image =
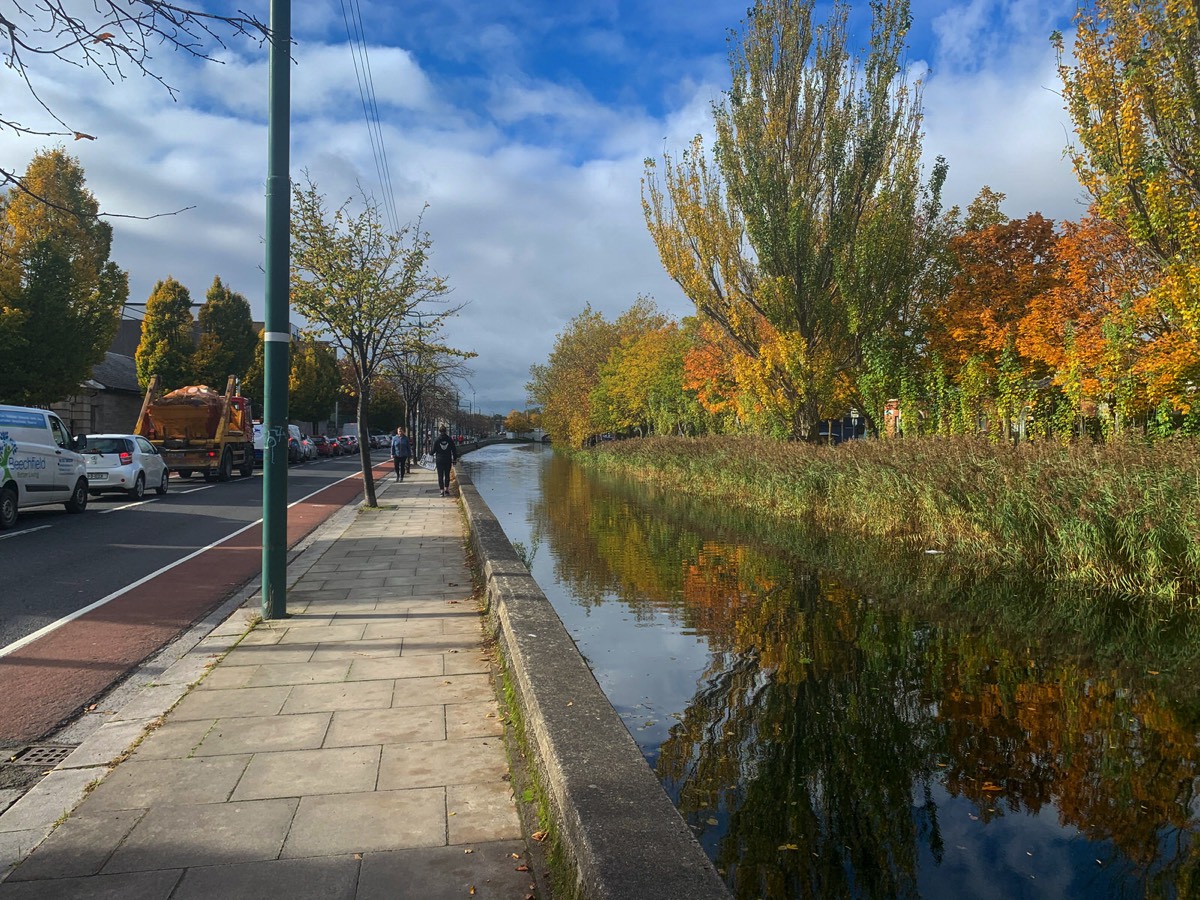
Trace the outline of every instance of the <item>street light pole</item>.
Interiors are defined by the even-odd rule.
[[[266,199],[266,281],[264,337],[264,459],[261,610],[263,619],[277,619],[286,617],[287,484],[287,436],[289,355],[291,339],[289,319],[290,163],[290,46],[291,0],[270,0],[268,163]]]

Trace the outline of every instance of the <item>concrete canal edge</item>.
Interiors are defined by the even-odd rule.
[[[523,720],[529,752],[548,802],[559,848],[575,884],[566,886],[569,895],[587,900],[674,900],[725,900],[732,896],[657,780],[548,600],[526,569],[499,524],[462,467],[455,468],[473,547],[485,577],[488,627],[497,640]]]

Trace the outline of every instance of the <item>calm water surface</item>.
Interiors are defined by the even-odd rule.
[[[1200,897],[1200,854],[1197,850],[1200,703],[1197,699],[1195,622],[1136,622],[1119,600],[1053,603],[1035,585],[989,582],[957,573],[935,557],[886,562],[870,548],[834,548],[809,539],[757,541],[716,510],[594,477],[547,449],[500,445],[468,454],[462,462],[511,539],[533,553],[533,572],[669,795],[738,897],[1019,898]]]

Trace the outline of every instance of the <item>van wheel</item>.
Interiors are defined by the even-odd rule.
[[[159,486],[156,488],[156,492],[159,496],[163,496],[168,492],[169,482],[169,476],[170,474],[169,469],[164,468]]]
[[[87,488],[87,482],[83,477],[77,480],[70,499],[63,504],[69,513],[81,513],[85,511],[87,504],[89,494]]]
[[[136,500],[143,500],[145,493],[145,478],[144,473],[139,473],[132,488],[127,492],[130,497]]]
[[[229,481],[233,473],[233,462],[232,451],[227,447],[222,455],[220,464],[217,475],[217,480],[223,482]]]
[[[11,487],[5,487],[0,493],[0,530],[14,527],[18,517],[18,498],[16,490]]]

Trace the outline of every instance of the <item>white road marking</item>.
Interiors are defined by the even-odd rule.
[[[52,525],[43,525],[8,534],[0,535],[0,540],[11,538],[31,533],[53,527]]]
[[[229,534],[155,571],[87,606],[75,611],[8,645],[0,648],[0,658],[5,656],[95,609],[107,604],[150,580],[207,551],[218,546],[264,521],[260,518]],[[289,504],[287,508],[295,506],[331,487],[349,479],[361,477],[361,472],[356,472],[322,487]],[[8,535],[13,536],[51,527],[47,525]]]

